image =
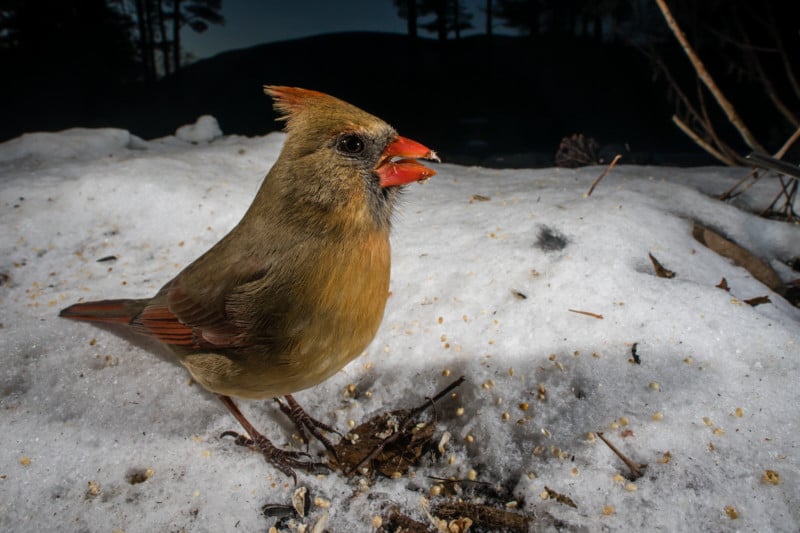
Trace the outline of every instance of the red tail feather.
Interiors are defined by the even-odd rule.
[[[123,299],[107,300],[79,303],[70,306],[60,311],[59,316],[66,318],[77,320],[106,323],[129,324],[142,308],[141,300]]]

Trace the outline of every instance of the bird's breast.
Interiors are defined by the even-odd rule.
[[[381,323],[389,291],[390,265],[390,248],[388,236],[380,234],[371,234],[360,241],[332,249],[320,255],[320,260],[314,281],[310,282],[307,296],[310,300],[305,306],[310,317],[298,317],[305,326],[293,351],[299,365],[308,368],[310,386],[322,381],[337,371],[362,352],[373,339]]]
[[[357,239],[346,239],[324,247],[307,260],[316,262],[305,274],[307,281],[286,323],[289,340],[287,350],[261,369],[263,373],[260,383],[269,391],[269,395],[281,395],[312,387],[327,379],[363,352],[373,339],[381,323],[389,291],[390,269],[390,247],[388,235],[376,232]]]

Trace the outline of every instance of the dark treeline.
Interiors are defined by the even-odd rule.
[[[0,141],[29,131],[61,129],[74,126],[117,126],[146,137],[170,134],[174,128],[204,113],[215,113],[227,133],[259,134],[272,128],[268,102],[244,96],[259,91],[262,83],[291,83],[329,91],[380,111],[380,101],[404,103],[415,97],[437,104],[435,121],[444,143],[460,143],[460,149],[495,152],[542,149],[540,143],[556,146],[561,136],[579,132],[597,136],[601,143],[622,143],[637,138],[693,150],[671,123],[671,114],[683,115],[692,104],[713,118],[721,113],[697,85],[693,71],[652,0],[487,0],[468,4],[462,0],[388,0],[407,25],[407,35],[383,39],[377,50],[356,42],[365,58],[360,69],[333,63],[308,54],[326,54],[314,48],[315,39],[232,52],[195,63],[182,47],[182,31],[204,32],[211,24],[224,24],[222,0],[0,0],[0,60],[6,81],[0,89],[4,109]],[[667,0],[679,23],[718,82],[771,147],[796,128],[800,98],[796,76],[800,39],[789,1],[772,0],[756,3],[745,0]],[[401,113],[402,121],[431,122],[430,110],[416,103]],[[391,66],[378,54],[391,52]],[[260,110],[247,112],[243,100]],[[342,35],[343,44],[358,38]]]
[[[33,129],[51,129],[83,124],[96,124],[95,118],[107,108],[120,105],[125,97],[146,89],[158,80],[179,70],[188,57],[181,46],[180,32],[188,28],[197,32],[204,32],[210,24],[223,24],[220,0],[0,0],[0,62],[6,80],[0,92],[9,112],[0,132],[3,138]]]

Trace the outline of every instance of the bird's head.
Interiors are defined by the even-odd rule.
[[[348,103],[320,92],[284,86],[266,86],[264,91],[274,99],[274,107],[286,124],[287,138],[276,166],[282,166],[283,188],[327,211],[340,207],[354,211],[361,207],[380,224],[388,224],[393,204],[401,186],[433,176],[435,171],[419,163],[417,159],[439,160],[435,152],[415,141],[398,135],[396,131],[384,121]]]

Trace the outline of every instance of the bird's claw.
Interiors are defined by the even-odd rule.
[[[241,446],[253,448],[255,442],[245,434],[241,434],[235,431],[230,430],[223,432],[220,436],[220,438],[229,437],[234,437],[234,444]]]
[[[320,430],[331,433],[335,433],[341,437],[341,434],[335,428],[316,419],[307,414],[291,395],[285,395],[287,403],[283,403],[279,398],[274,398],[282,412],[293,421],[303,441],[308,444],[309,440],[306,432],[311,433],[317,440],[321,442],[328,452],[332,454],[334,458],[337,458],[336,449],[327,437],[322,434]]]
[[[256,434],[254,438],[234,431],[226,431],[221,434],[221,437],[234,437],[234,444],[247,447],[262,454],[265,460],[287,476],[292,478],[295,484],[297,483],[296,475],[293,469],[298,468],[310,472],[317,469],[324,468],[329,469],[330,467],[325,463],[303,460],[311,456],[307,453],[298,451],[284,450],[273,445],[267,438],[260,434]]]

